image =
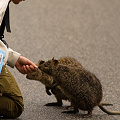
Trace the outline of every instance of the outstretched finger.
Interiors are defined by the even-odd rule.
[[[33,71],[29,65],[26,65],[27,73],[29,73],[33,72]]]
[[[32,71],[33,72],[37,71],[38,67],[37,68],[32,66],[31,64],[30,67],[30,68]]]
[[[23,73],[26,74],[28,73],[28,70],[24,64],[23,69]]]
[[[33,66],[34,68],[38,68],[38,66],[37,66],[32,62],[29,60],[28,59],[28,64],[29,66]]]

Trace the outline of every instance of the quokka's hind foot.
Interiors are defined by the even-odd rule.
[[[54,102],[52,103],[48,103],[44,105],[46,106],[62,106],[62,103]]]
[[[61,113],[73,114],[75,114],[79,112],[79,110],[77,108],[76,110],[72,110],[64,111]]]
[[[92,110],[90,113],[88,110],[88,114],[86,114],[82,115],[83,118],[87,118],[92,116]]]
[[[75,109],[71,106],[66,106],[65,109],[69,110],[73,110]]]

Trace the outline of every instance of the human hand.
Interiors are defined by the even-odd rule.
[[[23,73],[21,74],[26,74],[30,73],[35,72],[38,68],[35,64],[28,59],[22,56],[20,56],[17,61],[15,65],[15,66],[19,72]]]

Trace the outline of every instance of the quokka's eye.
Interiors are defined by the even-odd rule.
[[[46,63],[44,66],[47,67]]]
[[[40,65],[38,67],[40,70]]]

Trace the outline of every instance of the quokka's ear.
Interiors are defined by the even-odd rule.
[[[58,63],[58,60],[54,60],[54,65],[58,65],[59,61]]]
[[[44,61],[43,60],[39,60],[37,64],[35,65],[39,66],[39,65],[44,63]]]
[[[54,60],[54,57],[51,59]]]
[[[39,65],[43,64],[45,61],[40,61]]]
[[[54,63],[54,65],[57,65],[58,64],[58,60],[54,59],[54,58],[53,56],[52,60]]]

